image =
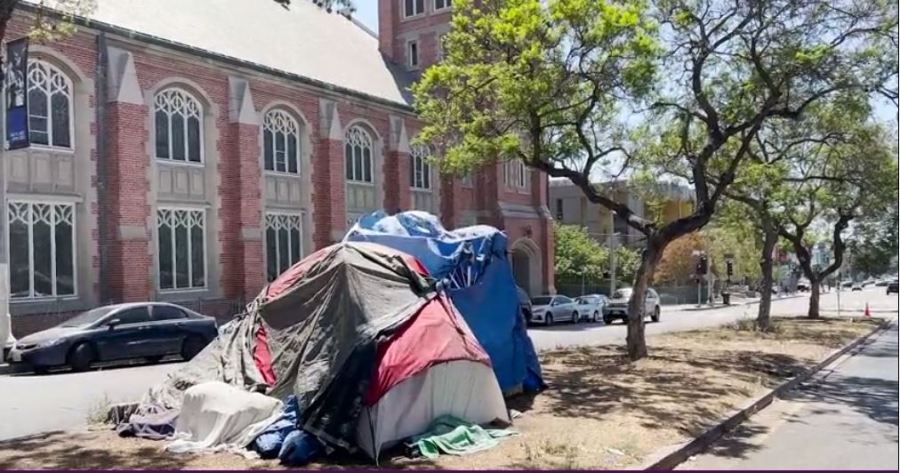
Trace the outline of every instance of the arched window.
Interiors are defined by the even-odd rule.
[[[431,168],[428,159],[431,155],[430,149],[424,145],[416,145],[411,149],[410,160],[410,185],[413,189],[428,190],[432,189],[431,174]]]
[[[72,148],[71,138],[72,110],[71,104],[73,87],[69,78],[57,68],[44,61],[34,61],[29,63],[28,70],[29,79],[28,92],[29,138],[31,143],[56,147]]]
[[[373,161],[372,157],[373,141],[371,135],[362,128],[358,126],[353,126],[348,130],[345,139],[346,180],[351,181],[369,183],[373,183]]]
[[[265,170],[295,174],[299,174],[300,127],[296,119],[283,110],[275,109],[266,113],[264,118],[263,137],[264,166]]]
[[[155,139],[156,158],[176,161],[202,162],[202,108],[200,104],[194,97],[183,90],[171,87],[156,94],[154,105]]]

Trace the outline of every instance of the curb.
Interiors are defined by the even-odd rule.
[[[746,404],[720,423],[708,429],[702,434],[694,439],[679,445],[665,453],[659,454],[638,469],[643,470],[672,470],[692,456],[702,452],[713,443],[745,421],[757,412],[768,406],[777,397],[794,388],[848,352],[859,346],[876,334],[887,328],[896,318],[882,319],[882,322],[868,333],[863,335],[841,348],[834,350],[823,360],[790,380],[783,383],[775,388],[770,392]]]
[[[713,310],[731,307],[749,306],[750,305],[758,304],[760,301],[758,298],[754,300],[745,301],[728,305],[720,304],[712,306],[705,306],[698,308],[695,305],[689,308],[684,309],[685,311],[694,312]],[[803,297],[802,293],[788,296],[773,298],[770,300],[773,302],[798,298]]]

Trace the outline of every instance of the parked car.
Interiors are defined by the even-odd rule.
[[[851,291],[862,291],[862,284],[860,283],[853,283],[851,287]]]
[[[585,320],[591,322],[600,322],[602,319],[603,309],[607,303],[608,299],[605,295],[597,294],[580,296],[576,298],[577,309],[581,320]]]
[[[548,326],[560,321],[568,321],[574,323],[579,322],[579,316],[576,303],[571,298],[561,295],[546,295],[532,298],[532,316],[531,321],[534,323],[540,323]]]
[[[633,292],[633,288],[621,288],[616,291],[605,307],[603,313],[603,319],[605,324],[609,324],[618,319],[626,323],[628,314],[628,302]],[[659,322],[661,313],[659,296],[653,288],[647,288],[645,295],[644,312],[643,317],[649,316],[653,322]]]
[[[100,307],[86,311],[52,328],[23,337],[16,342],[10,353],[10,362],[28,364],[39,373],[53,367],[68,366],[77,371],[87,370],[94,362],[141,358],[156,362],[168,355],[178,355],[187,360],[192,358],[217,336],[217,327],[215,319],[174,304],[149,302],[119,304]]]
[[[517,286],[517,290],[519,301],[520,312],[524,320],[527,324],[531,320],[532,310],[532,304],[530,299],[528,295],[521,287]]]
[[[879,279],[875,284],[876,287],[884,287],[888,285],[889,283],[890,282],[884,279]]]
[[[898,289],[898,285],[899,287],[900,285],[897,280],[890,282],[887,285],[886,290],[886,294],[896,293],[900,293],[900,289]]]
[[[851,287],[855,284],[851,281],[843,281],[841,285],[842,288],[853,288]]]
[[[809,280],[805,278],[802,278],[798,280],[797,286],[797,290],[798,292],[802,292],[809,291],[811,286],[811,284]]]

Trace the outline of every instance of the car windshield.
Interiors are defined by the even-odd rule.
[[[593,303],[592,299],[587,297],[579,297],[581,298],[576,298],[577,303],[581,305],[585,305]]]
[[[552,299],[551,297],[537,297],[532,299],[532,304],[540,306],[541,305],[549,305]]]
[[[625,288],[616,290],[613,296],[613,298],[618,299],[628,299],[630,298],[632,293],[632,289],[630,288]]]
[[[61,327],[82,327],[93,323],[99,320],[111,312],[115,307],[108,306],[92,309],[82,313],[66,321],[59,325]]]

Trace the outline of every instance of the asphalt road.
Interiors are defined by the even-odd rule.
[[[179,367],[182,363],[166,363],[157,365],[111,368],[84,373],[72,373],[64,372],[40,376],[27,374],[13,375],[0,375],[0,440],[49,431],[71,429],[84,426],[89,415],[100,406],[111,403],[138,400],[147,389],[163,380],[166,374]],[[614,344],[625,343],[625,326],[617,323],[610,326],[594,324],[561,324],[555,327],[530,329],[529,332],[538,350],[560,346]],[[664,305],[660,323],[647,324],[647,334],[688,330],[728,323],[744,317],[753,317],[757,306],[749,305],[691,312],[690,306],[673,307]],[[842,293],[843,314],[861,316],[866,300],[876,313],[886,315],[897,312],[898,302],[896,295],[886,296],[883,288],[873,288],[862,292]],[[806,296],[774,302],[773,309],[774,314],[804,314],[806,307]],[[835,308],[835,293],[823,295],[823,310],[827,312]]]
[[[898,361],[898,332],[896,321],[889,330],[864,345],[851,356],[824,370],[815,378],[776,402],[714,445],[705,453],[682,465],[684,469],[729,469],[752,470],[791,469],[847,469],[898,470]]]

